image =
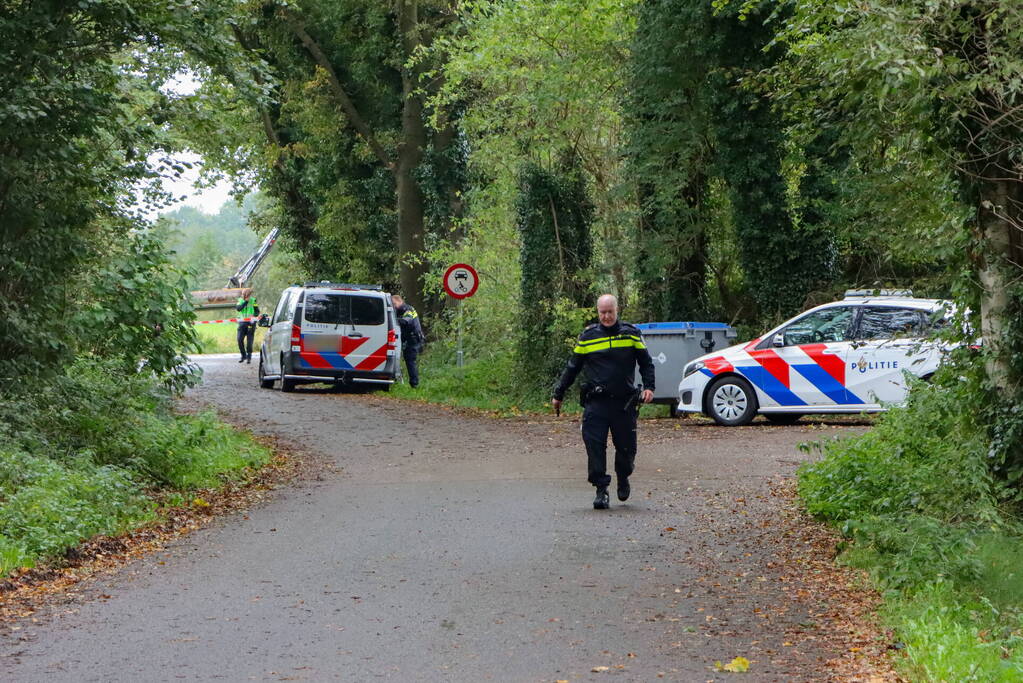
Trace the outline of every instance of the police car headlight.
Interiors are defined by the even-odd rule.
[[[683,379],[694,373],[704,368],[705,364],[700,361],[696,361],[685,366],[683,374]]]

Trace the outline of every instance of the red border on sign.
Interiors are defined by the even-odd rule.
[[[479,277],[476,270],[471,265],[459,263],[460,264],[454,264],[447,269],[443,277],[443,285],[445,290],[448,295],[456,299],[462,299],[470,297],[477,291],[479,284]],[[474,284],[470,291],[466,293],[460,294],[453,292],[448,286],[448,277],[454,270],[459,268],[463,268],[471,272],[474,278]]]

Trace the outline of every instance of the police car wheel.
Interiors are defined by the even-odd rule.
[[[707,414],[721,426],[737,426],[749,424],[757,413],[757,400],[754,390],[747,381],[739,377],[730,376],[717,379],[709,387],[706,396],[706,406]]]

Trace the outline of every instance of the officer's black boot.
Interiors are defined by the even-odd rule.
[[[629,498],[631,491],[630,483],[627,477],[618,477],[618,482],[617,493],[619,501],[625,501]]]
[[[607,486],[602,487],[597,487],[596,494],[593,504],[594,509],[609,509],[609,495]]]

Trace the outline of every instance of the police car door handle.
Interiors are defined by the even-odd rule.
[[[347,337],[352,338],[360,338],[364,336],[360,332],[356,331],[353,330],[352,332],[346,335]]]

